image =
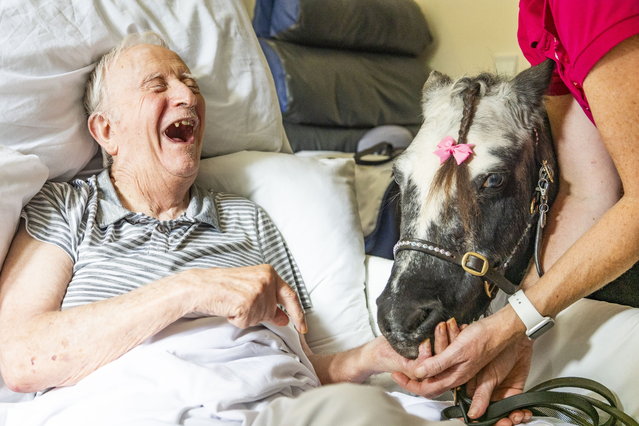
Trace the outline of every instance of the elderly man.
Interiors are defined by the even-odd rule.
[[[401,358],[381,338],[346,353],[321,356],[313,355],[288,321],[301,333],[307,332],[302,306],[309,301],[302,280],[282,238],[264,211],[249,201],[229,194],[215,194],[193,185],[197,174],[204,130],[205,103],[194,77],[177,54],[146,37],[132,37],[102,58],[88,82],[86,100],[90,133],[112,159],[112,165],[97,176],[68,183],[48,183],[23,211],[21,223],[0,276],[0,371],[9,388],[19,392],[46,392],[31,402],[58,397],[126,356],[144,342],[161,339],[157,334],[179,335],[181,330],[215,329],[219,334],[198,341],[198,367],[224,368],[210,385],[212,392],[241,379],[248,387],[234,400],[205,412],[204,417],[258,424],[304,424],[355,423],[347,417],[352,414],[360,424],[420,424],[426,422],[406,413],[396,402],[378,390],[361,386],[343,385],[314,390],[320,383],[359,382],[380,371],[400,371],[410,375],[415,364]],[[201,415],[184,406],[173,422]],[[316,414],[323,403],[333,407],[322,416]],[[104,412],[85,422],[98,424]],[[282,396],[297,396],[305,392],[301,399],[278,398]]]

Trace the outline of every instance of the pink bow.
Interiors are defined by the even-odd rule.
[[[437,146],[438,149],[433,152],[440,158],[440,164],[444,163],[452,154],[458,166],[459,165],[464,162],[473,152],[472,147],[475,145],[469,144],[457,144],[454,138],[447,136],[441,140]]]

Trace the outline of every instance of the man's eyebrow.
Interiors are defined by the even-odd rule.
[[[193,74],[188,72],[185,72],[181,74],[181,80],[190,79],[196,81],[197,81],[197,79]]]
[[[158,72],[147,75],[142,82],[142,86],[143,86],[154,80],[159,78],[163,78],[163,77],[162,73]]]

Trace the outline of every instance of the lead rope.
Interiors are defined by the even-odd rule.
[[[458,418],[463,418],[466,424],[477,426],[487,426],[495,424],[498,420],[505,418],[514,410],[529,409],[535,416],[554,417],[581,426],[613,426],[619,423],[629,426],[639,426],[638,422],[620,409],[618,400],[612,391],[600,383],[590,379],[575,377],[563,377],[549,380],[538,385],[525,392],[490,404],[484,416],[476,420],[470,420],[465,412],[472,401],[461,386],[455,391],[456,405],[448,407],[442,411],[441,416],[442,420]],[[578,393],[555,390],[564,388],[577,388],[592,392],[599,396],[602,400]],[[607,418],[603,420],[598,411],[606,412]]]

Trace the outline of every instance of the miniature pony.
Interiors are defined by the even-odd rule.
[[[488,73],[455,81],[436,71],[431,73],[423,88],[423,125],[411,144],[394,162],[394,177],[400,189],[401,220],[399,241],[395,247],[395,260],[388,283],[378,299],[378,323],[381,331],[398,353],[409,358],[417,358],[419,344],[433,335],[434,326],[454,316],[459,323],[468,323],[485,314],[497,287],[509,293],[514,292],[538,246],[546,212],[556,193],[554,177],[558,172],[543,99],[552,71],[552,62],[548,61],[524,71],[510,81]]]

